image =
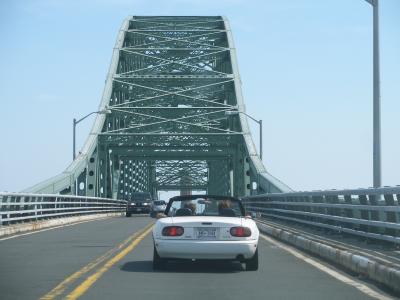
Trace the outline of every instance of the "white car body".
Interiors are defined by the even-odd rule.
[[[155,212],[164,212],[166,208],[166,204],[158,205],[154,204],[160,201],[158,199],[157,201],[153,201],[152,204],[152,211]]]
[[[202,216],[176,216],[158,219],[153,230],[154,246],[160,258],[165,259],[223,259],[244,261],[252,258],[255,254],[258,246],[259,232],[255,222],[251,218],[245,217]],[[167,226],[180,226],[184,228],[184,233],[180,236],[162,236],[162,229]],[[235,237],[230,234],[231,227],[248,227],[251,231],[251,235],[247,237]],[[206,228],[215,228],[215,237],[208,238],[203,234],[209,232]],[[198,237],[200,231],[202,236]]]

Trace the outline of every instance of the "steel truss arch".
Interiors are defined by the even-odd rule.
[[[288,187],[268,173],[258,155],[244,114],[229,116],[228,111],[245,112],[245,108],[232,33],[226,17],[171,17],[151,17],[131,16],[124,21],[118,34],[99,110],[111,110],[110,114],[97,115],[90,134],[78,156],[63,173],[25,190],[26,192],[72,194],[113,198],[128,199],[136,191],[148,191],[155,195],[158,190],[204,190],[209,193],[242,196],[258,193],[291,191]],[[258,183],[256,191],[251,190],[252,182]]]

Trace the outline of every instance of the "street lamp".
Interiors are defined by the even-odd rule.
[[[381,186],[381,132],[380,109],[380,73],[379,50],[379,0],[364,0],[373,6],[373,11],[373,187],[377,188]]]
[[[258,120],[246,113],[242,111],[234,110],[230,110],[232,111],[225,111],[225,115],[227,116],[236,115],[240,114],[240,113],[245,115],[249,118],[258,123],[259,127],[259,131],[260,147],[260,159],[262,160],[263,147],[262,146],[263,142],[262,141],[262,120]]]
[[[109,109],[102,109],[104,110],[96,111],[92,112],[86,115],[80,119],[79,120],[73,119],[73,160],[75,160],[76,154],[75,147],[76,149],[76,125],[88,117],[93,114],[107,114],[111,113],[111,110]]]

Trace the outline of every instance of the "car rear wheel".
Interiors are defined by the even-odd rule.
[[[258,270],[258,247],[253,257],[247,260],[245,264],[246,264],[246,271],[254,271]]]
[[[153,252],[153,268],[154,270],[161,269],[164,265],[166,261],[160,257],[157,251],[155,246],[154,245]]]
[[[126,212],[126,217],[131,217],[131,213]]]

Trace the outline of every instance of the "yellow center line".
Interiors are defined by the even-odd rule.
[[[122,259],[130,252],[149,234],[153,227],[150,227],[138,237],[127,247],[120,252],[111,259],[105,263],[105,265],[100,268],[97,272],[90,276],[70,293],[66,297],[66,299],[71,300],[77,299],[85,293],[98,279],[116,263]]]
[[[152,228],[153,224],[151,223],[141,230],[136,232],[126,239],[123,242],[88,264],[79,270],[68,277],[60,283],[48,293],[40,298],[40,300],[51,300],[62,294],[69,286],[85,274],[93,269],[110,257],[114,253],[124,247],[129,243],[141,233]]]

